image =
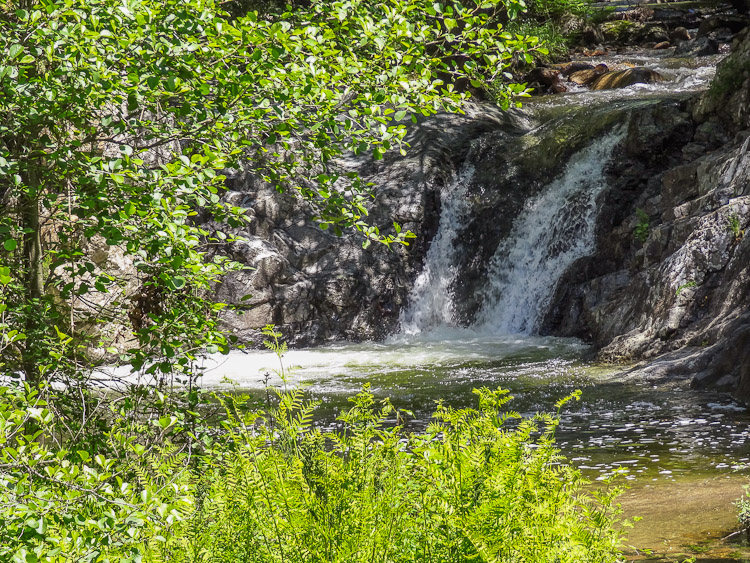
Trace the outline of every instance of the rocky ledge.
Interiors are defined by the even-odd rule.
[[[544,327],[548,333],[583,337],[595,343],[602,360],[621,362],[648,360],[637,371],[655,378],[691,378],[694,386],[723,388],[750,398],[750,231],[746,231],[750,222],[750,29],[746,28],[735,38],[731,55],[721,62],[710,90],[690,102],[692,133],[682,144],[678,162],[662,171],[646,166],[641,174],[625,171],[619,187],[611,191],[602,208],[596,256],[579,261],[565,276]],[[623,206],[626,196],[633,204]],[[631,210],[623,217],[623,208]]]

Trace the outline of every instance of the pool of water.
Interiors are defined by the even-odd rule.
[[[456,407],[475,405],[473,387],[509,388],[514,398],[508,407],[527,415],[554,410],[555,401],[581,388],[582,399],[565,406],[557,436],[560,450],[595,484],[616,472],[623,473],[619,482],[628,487],[621,498],[626,517],[643,517],[629,533],[628,558],[651,557],[645,550],[667,556],[699,556],[701,561],[739,560],[748,553],[743,545],[733,545],[721,539],[736,529],[736,509],[732,503],[741,496],[747,479],[744,465],[750,462],[750,412],[729,395],[692,390],[682,384],[665,386],[623,377],[624,367],[602,366],[587,360],[588,348],[577,340],[540,337],[487,335],[467,329],[443,328],[431,332],[398,337],[382,343],[344,344],[286,352],[281,361],[270,351],[238,352],[206,360],[203,385],[221,390],[246,392],[261,398],[268,387],[304,387],[310,397],[320,401],[316,424],[333,429],[337,414],[347,407],[347,399],[368,383],[377,397],[390,399],[397,408],[411,410],[408,427],[416,432],[427,424],[438,400]]]
[[[557,438],[559,446],[572,462],[593,479],[603,479],[616,470],[627,470],[627,480],[673,480],[683,475],[731,473],[750,461],[750,413],[729,395],[690,390],[687,386],[667,387],[636,381],[620,382],[621,368],[594,364],[585,359],[587,348],[576,340],[540,337],[482,335],[467,329],[443,329],[430,333],[392,339],[383,343],[346,344],[287,352],[281,361],[270,351],[237,352],[207,361],[203,384],[218,389],[236,389],[261,395],[266,385],[277,387],[304,387],[310,396],[320,401],[318,423],[332,426],[338,413],[347,406],[347,399],[368,383],[376,397],[389,398],[397,408],[411,410],[410,427],[417,430],[427,425],[438,399],[454,407],[474,406],[473,387],[509,388],[514,398],[509,407],[525,414],[554,410],[554,402],[577,389],[583,390],[581,401],[566,405]],[[279,376],[283,364],[286,383]]]

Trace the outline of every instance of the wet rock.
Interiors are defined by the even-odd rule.
[[[544,67],[537,67],[528,73],[524,78],[530,87],[534,88],[536,93],[560,93],[568,91],[562,81],[560,71]]]
[[[594,65],[586,62],[574,61],[564,66],[560,71],[563,76],[567,77],[576,72],[584,70],[589,70],[594,68]]]
[[[592,83],[601,76],[608,72],[608,67],[604,64],[600,64],[595,67],[590,69],[581,70],[573,72],[569,75],[569,81],[579,85],[588,85]]]
[[[660,50],[667,49],[671,47],[671,43],[668,41],[663,41],[654,45],[653,49],[658,50]]]
[[[648,84],[664,81],[665,79],[662,75],[653,70],[641,67],[635,67],[635,68],[603,74],[591,83],[591,90],[599,90],[623,88],[639,83]]]
[[[678,26],[669,34],[670,40],[674,42],[688,41],[692,38],[689,32],[685,27]]]
[[[718,53],[718,43],[708,37],[703,36],[689,41],[685,41],[679,44],[675,51],[675,56],[688,58],[713,55]]]

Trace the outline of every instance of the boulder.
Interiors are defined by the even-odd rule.
[[[598,77],[591,85],[591,90],[601,90],[623,88],[639,83],[650,84],[665,81],[665,78],[657,72],[643,67],[637,67],[619,71],[609,72]]]
[[[653,49],[658,50],[660,50],[667,49],[671,47],[671,43],[668,41],[663,41],[654,45]]]
[[[595,67],[590,69],[581,70],[571,73],[568,80],[579,85],[587,85],[591,84],[604,74],[608,72],[608,67],[604,64],[600,64]]]
[[[601,27],[605,41],[621,45],[637,45],[650,42],[655,43],[669,40],[669,34],[662,24],[654,23],[645,23],[623,20],[613,21],[603,23]]]
[[[691,36],[688,30],[684,27],[678,26],[669,34],[670,40],[674,42],[687,41],[691,40]]]
[[[562,68],[560,72],[563,76],[567,77],[576,72],[584,70],[589,70],[594,68],[594,65],[589,63],[583,62],[575,61],[568,64]]]
[[[717,42],[710,38],[704,36],[688,41],[681,42],[677,47],[675,51],[675,56],[688,58],[713,55],[719,53],[719,47]]]

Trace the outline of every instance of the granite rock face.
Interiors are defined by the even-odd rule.
[[[631,180],[618,180],[602,207],[596,256],[579,261],[566,275],[545,324],[545,332],[587,338],[598,347],[601,359],[616,361],[657,360],[660,376],[692,377],[694,386],[711,386],[735,391],[745,397],[750,395],[750,174],[750,33],[743,32],[735,42],[733,54],[722,61],[711,89],[690,105],[691,125],[682,141],[670,145],[669,154],[658,155],[669,167],[644,166],[641,171],[631,171]],[[629,206],[623,203],[629,198],[634,202]]]
[[[452,178],[474,140],[491,129],[513,129],[514,114],[492,109],[471,107],[466,115],[440,115],[414,127],[409,138],[412,147],[407,157],[389,156],[378,164],[365,160],[340,163],[343,167],[357,170],[360,175],[377,186],[375,203],[370,210],[369,222],[381,228],[388,228],[394,221],[418,235],[408,248],[395,247],[391,250],[376,244],[365,250],[362,246],[363,237],[352,233],[340,237],[318,228],[312,220],[314,209],[291,194],[281,194],[249,175],[237,172],[228,179],[225,199],[247,210],[253,221],[240,233],[246,240],[226,246],[222,251],[247,267],[243,270],[228,275],[216,289],[217,299],[237,307],[223,315],[224,325],[242,341],[257,345],[261,340],[260,329],[267,324],[277,324],[291,345],[315,345],[337,340],[354,341],[380,339],[399,330],[399,316],[439,220],[440,190]]]

